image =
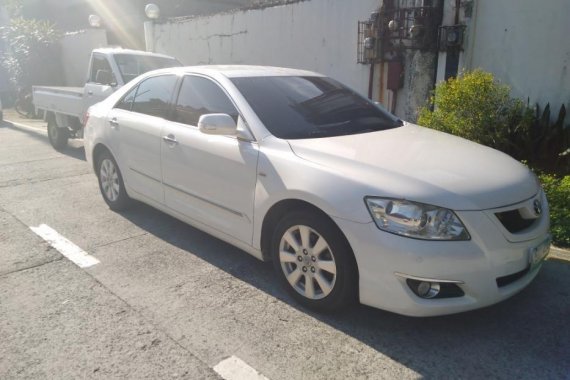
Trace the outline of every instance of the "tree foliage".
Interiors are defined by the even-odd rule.
[[[49,62],[45,62],[47,57],[52,57],[56,44],[61,37],[61,34],[54,25],[47,21],[43,21],[31,19],[17,18],[11,20],[9,25],[1,28],[0,32],[4,40],[8,42],[8,47],[7,52],[3,58],[4,64],[10,73],[11,79],[18,87],[27,87],[36,84],[34,80]]]

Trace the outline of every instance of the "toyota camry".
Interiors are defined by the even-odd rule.
[[[135,198],[264,260],[273,261],[277,277],[297,301],[306,306],[323,311],[335,310],[356,302],[406,315],[425,316],[449,314],[484,307],[501,301],[524,289],[536,276],[550,247],[548,202],[535,175],[523,165],[503,153],[460,138],[404,122],[351,89],[326,76],[307,71],[261,66],[201,66],[165,69],[144,74],[89,110],[85,133],[86,156],[98,178],[103,199],[112,210],[123,210]]]

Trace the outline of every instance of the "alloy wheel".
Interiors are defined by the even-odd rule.
[[[335,259],[332,251],[326,240],[316,231],[308,226],[300,225],[296,225],[291,227],[285,232],[281,238],[279,246],[279,259],[281,268],[288,282],[298,293],[307,298],[314,300],[321,299],[330,294],[334,287],[337,276],[337,269]]]
[[[118,200],[120,188],[119,181],[119,177],[117,169],[113,161],[107,158],[106,158],[101,162],[100,169],[100,179],[102,188],[104,193],[106,197],[109,201],[114,202]]]

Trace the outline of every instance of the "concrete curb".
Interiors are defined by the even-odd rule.
[[[552,246],[550,252],[547,259],[551,259],[568,263],[570,263],[570,250],[560,248]]]

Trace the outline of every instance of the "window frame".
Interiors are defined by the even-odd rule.
[[[183,73],[180,77],[177,90],[175,88],[176,97],[173,101],[172,105],[171,116],[169,120],[178,124],[193,128],[198,129],[197,125],[188,124],[174,120],[174,117],[182,86],[186,77],[196,77],[205,79],[210,81],[220,89],[226,96],[230,101],[236,110],[238,114],[238,120],[235,124],[239,124],[239,119],[241,119],[244,125],[248,130],[253,137],[251,130],[248,124],[239,107],[233,98],[228,92],[218,81],[213,78],[209,76],[196,73]]]
[[[97,82],[94,77],[95,76],[96,78],[96,71],[94,74],[93,71],[95,67],[95,60],[101,58],[105,61],[106,61],[109,68],[111,74],[114,76],[113,68],[110,61],[106,55],[101,53],[93,53],[93,55],[91,59],[90,66],[89,75],[87,83],[102,85],[102,83]]]
[[[179,90],[181,81],[180,75],[173,73],[161,73],[146,77],[141,80],[124,94],[120,98],[113,106],[113,109],[117,109],[142,115],[153,117],[162,118],[166,120],[172,121],[172,117],[174,109],[174,102],[175,94],[177,99],[177,94]],[[150,79],[160,77],[164,77],[166,76],[171,76],[176,78],[176,82],[173,88],[170,99],[169,98],[167,109],[164,116],[159,116],[138,112],[133,110],[134,103],[136,99],[137,94],[140,87],[143,83]],[[126,110],[126,109],[117,107],[117,105],[123,101],[126,97],[130,95],[133,91],[135,92],[133,100],[130,105],[130,109]]]

